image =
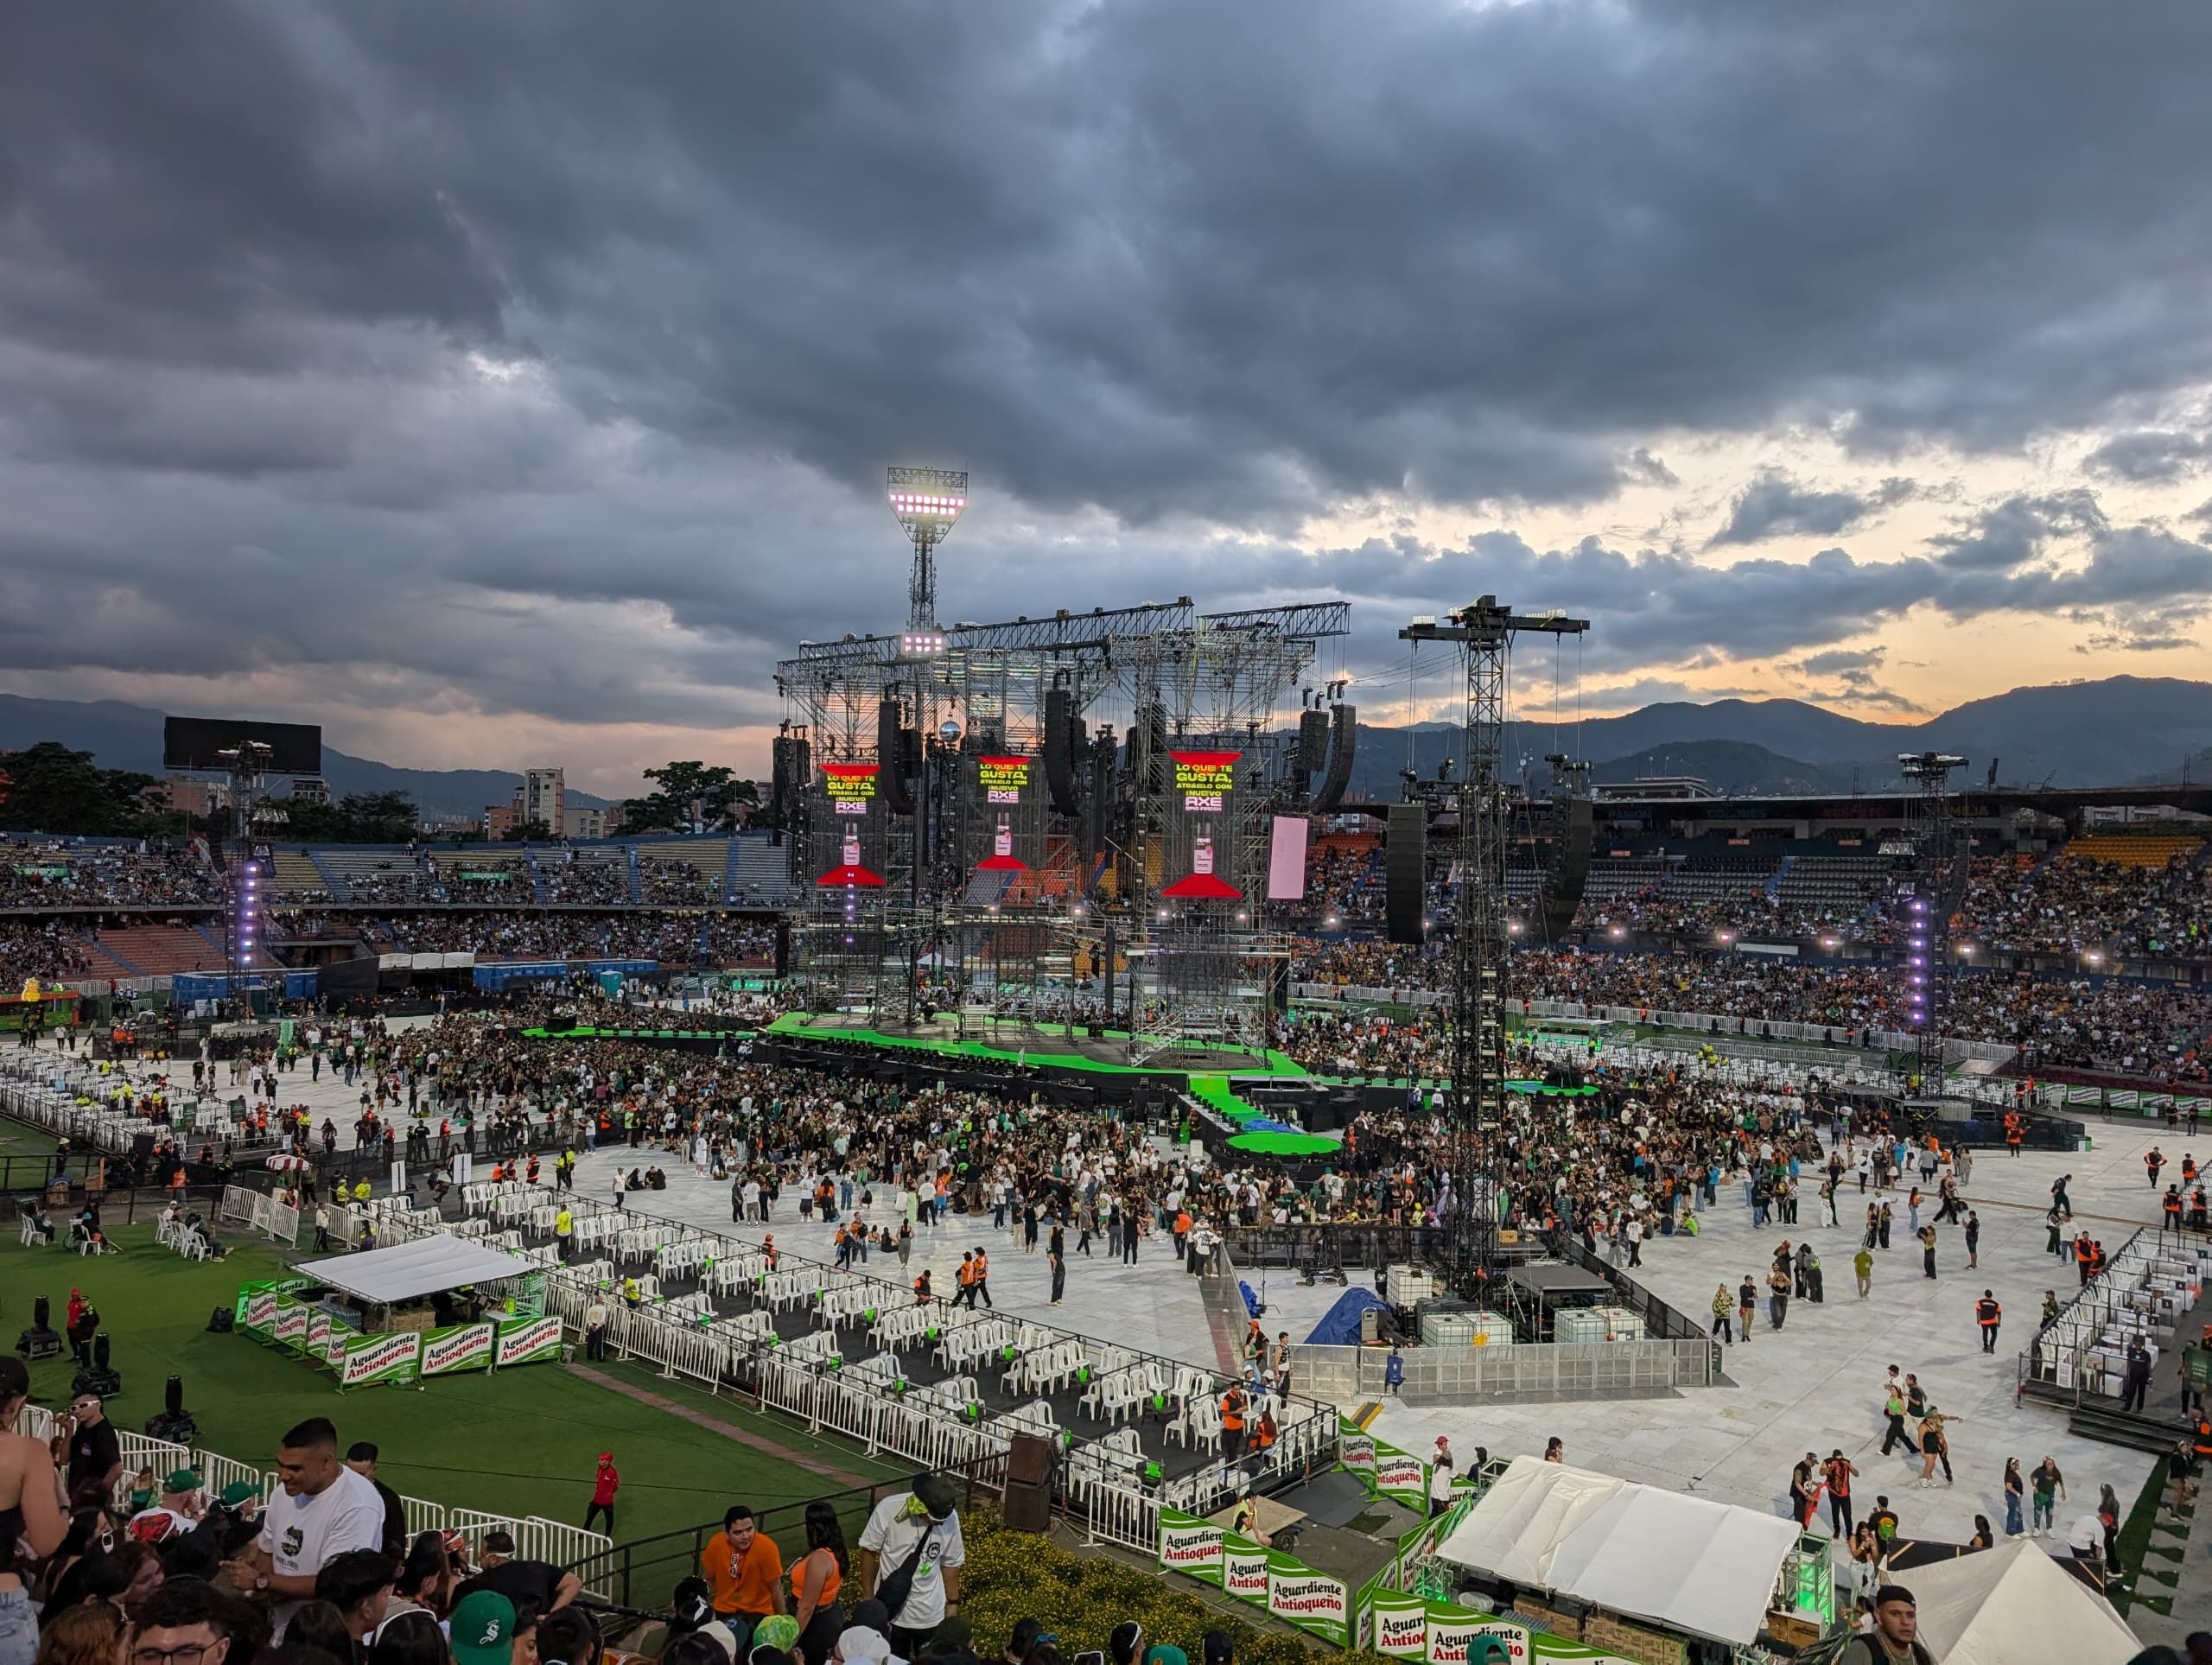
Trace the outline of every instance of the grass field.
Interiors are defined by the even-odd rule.
[[[715,1519],[734,1502],[759,1507],[806,1499],[904,1471],[860,1452],[635,1367],[611,1363],[605,1374],[777,1445],[767,1452],[549,1363],[439,1379],[417,1389],[366,1389],[340,1395],[328,1375],[238,1334],[209,1334],[205,1328],[213,1308],[231,1306],[240,1282],[284,1274],[285,1263],[264,1244],[238,1241],[222,1264],[188,1262],[153,1245],[150,1225],[118,1230],[125,1255],[90,1260],[0,1240],[0,1319],[9,1339],[30,1319],[33,1297],[48,1294],[58,1328],[71,1287],[80,1286],[101,1312],[124,1389],[110,1408],[118,1428],[136,1432],[161,1408],[166,1376],[180,1374],[206,1449],[269,1468],[278,1436],[297,1420],[320,1414],[334,1420],[342,1444],[369,1439],[381,1446],[380,1477],[401,1492],[448,1505],[582,1522],[598,1452],[613,1450],[622,1475],[620,1537],[625,1541]],[[34,1401],[54,1409],[66,1405],[72,1374],[67,1357],[34,1366]],[[791,1458],[803,1458],[836,1471],[811,1471]]]

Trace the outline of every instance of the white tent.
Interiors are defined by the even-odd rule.
[[[1788,1520],[1522,1456],[1515,1460],[1437,1551],[1441,1558],[1519,1584],[1559,1592],[1615,1612],[1649,1619],[1678,1631],[1736,1643],[1751,1643],[1761,1630],[1782,1566],[1796,1547],[1798,1533]]]
[[[386,1248],[302,1263],[298,1274],[370,1302],[390,1303],[464,1286],[520,1276],[537,1269],[533,1261],[442,1233]]]
[[[1998,1547],[1897,1574],[1893,1580],[1913,1592],[1918,1623],[1918,1638],[1943,1665],[2013,1665],[2018,1661],[2063,1658],[2070,1665],[2125,1665],[2142,1646],[2108,1603],[2030,1541],[2017,1540]]]

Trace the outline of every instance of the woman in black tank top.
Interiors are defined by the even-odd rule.
[[[44,1557],[59,1547],[67,1528],[51,1454],[43,1442],[12,1432],[0,1433],[0,1665],[31,1665],[37,1649],[37,1627],[25,1585],[25,1566],[16,1560],[17,1538],[26,1541],[35,1556]],[[0,1355],[0,1429],[12,1430],[27,1401],[29,1387],[28,1366],[19,1357]]]

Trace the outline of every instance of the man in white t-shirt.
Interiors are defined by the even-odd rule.
[[[868,1596],[880,1596],[882,1581],[914,1561],[906,1598],[890,1612],[891,1645],[904,1659],[915,1659],[941,1622],[958,1610],[960,1574],[965,1558],[954,1486],[944,1475],[918,1475],[912,1492],[893,1495],[876,1506],[859,1538],[861,1584]]]
[[[276,1465],[283,1491],[266,1505],[260,1536],[231,1567],[234,1587],[245,1592],[263,1592],[274,1603],[273,1617],[279,1639],[295,1611],[315,1596],[316,1575],[326,1563],[348,1550],[379,1548],[383,1539],[385,1504],[372,1483],[339,1461],[335,1428],[327,1419],[315,1418],[296,1426],[281,1439]]]

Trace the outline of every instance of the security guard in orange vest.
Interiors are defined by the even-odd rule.
[[[2201,1409],[2196,1415],[2192,1436],[2192,1453],[2196,1463],[2200,1468],[2206,1463],[2212,1460],[2212,1418]]]
[[[954,1304],[973,1306],[975,1281],[974,1256],[972,1251],[963,1255],[957,1272],[957,1290]]]
[[[1993,1291],[1986,1289],[1976,1305],[1976,1315],[1981,1335],[1981,1350],[1986,1354],[1994,1354],[2002,1312],[2001,1304],[1994,1298]]]
[[[1220,1403],[1225,1460],[1234,1464],[1243,1454],[1245,1433],[1247,1400],[1242,1384],[1232,1382],[1223,1395]]]
[[[975,1249],[974,1281],[969,1303],[971,1311],[979,1300],[985,1307],[995,1307],[988,1289],[988,1251],[980,1245]]]

